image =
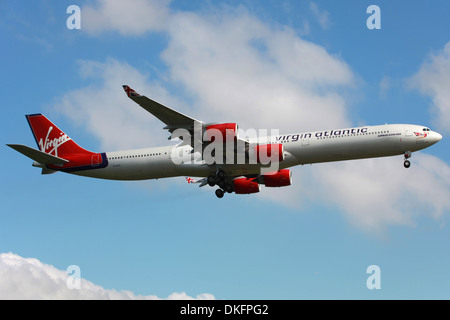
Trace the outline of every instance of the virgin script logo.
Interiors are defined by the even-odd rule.
[[[414,131],[415,136],[419,139],[422,138],[426,138],[428,134],[427,133],[415,132]]]
[[[47,136],[46,136],[44,141],[42,138],[39,141],[39,146],[41,150],[41,151],[51,154],[53,151],[55,156],[58,156],[58,147],[59,147],[66,142],[71,140],[67,135],[62,132],[60,137],[52,139],[49,139],[50,134],[54,127],[50,126],[48,130]]]

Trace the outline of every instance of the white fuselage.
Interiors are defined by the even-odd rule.
[[[259,143],[281,143],[284,147],[285,156],[283,161],[278,164],[280,169],[291,167],[297,165],[368,158],[401,155],[407,152],[414,152],[428,147],[442,139],[441,135],[422,126],[414,125],[395,124],[387,125],[372,126],[282,135],[259,139]],[[161,147],[112,152],[106,152],[107,166],[103,168],[71,172],[74,174],[104,179],[121,180],[137,180],[154,179],[179,176],[188,176],[205,177],[216,172],[219,167],[232,176],[259,174],[261,165],[253,164],[235,164],[209,165],[201,159],[200,153],[193,153],[190,146],[168,146]]]

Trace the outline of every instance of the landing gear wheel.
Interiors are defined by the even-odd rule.
[[[212,187],[215,185],[216,181],[215,176],[211,175],[212,176],[208,176],[207,181],[208,185]]]
[[[225,181],[221,179],[217,184],[221,189],[224,189],[225,187]]]
[[[227,183],[225,186],[225,191],[228,193],[232,193],[233,191],[233,186],[231,184]]]
[[[225,178],[226,174],[223,170],[219,170],[217,173],[217,176],[222,179]]]
[[[404,162],[404,166],[405,168],[409,168],[411,164],[409,160],[407,159],[411,158],[411,153],[412,152],[409,151],[405,152],[404,157],[405,161]]]
[[[224,195],[224,191],[221,189],[217,189],[215,192],[215,193],[218,198],[222,198]]]

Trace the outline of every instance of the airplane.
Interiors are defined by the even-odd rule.
[[[176,111],[138,93],[127,85],[123,85],[123,89],[129,98],[160,120],[171,134],[170,140],[178,140],[178,144],[160,147],[100,153],[88,151],[80,146],[42,114],[25,115],[39,149],[39,150],[20,144],[6,144],[34,161],[32,165],[42,169],[42,174],[54,173],[58,171],[88,177],[115,180],[141,180],[185,176],[188,183],[198,183],[200,187],[208,185],[212,187],[218,186],[214,193],[221,199],[225,193],[248,194],[260,192],[260,186],[273,187],[284,187],[292,184],[292,172],[289,168],[300,165],[349,160],[404,155],[404,168],[409,168],[412,153],[429,147],[442,139],[441,135],[425,126],[405,124],[390,124],[347,128],[322,131],[256,137],[242,137],[236,123],[205,123]],[[199,180],[193,180],[190,176],[199,177]]]

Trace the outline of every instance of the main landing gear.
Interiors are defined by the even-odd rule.
[[[232,180],[229,179],[226,175],[226,174],[223,170],[219,169],[216,173],[216,175],[211,175],[207,177],[207,181],[209,186],[213,187],[216,185],[220,187],[215,192],[215,193],[218,198],[222,198],[226,192],[228,193],[232,193],[233,189]]]
[[[405,168],[409,168],[411,166],[411,162],[408,160],[411,156],[411,152],[410,151],[406,151],[408,152],[405,152],[404,157],[405,161],[404,159],[404,166]]]

